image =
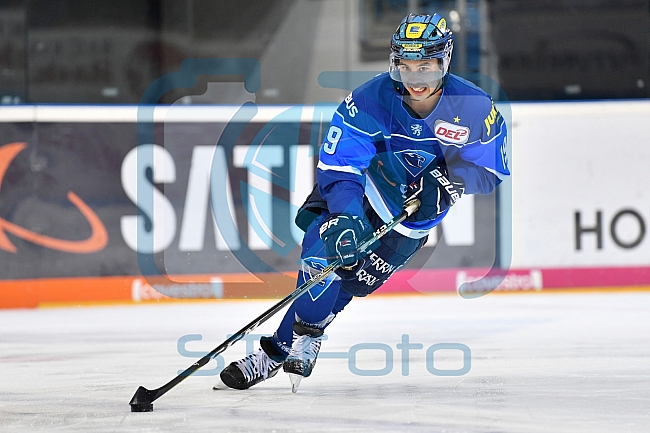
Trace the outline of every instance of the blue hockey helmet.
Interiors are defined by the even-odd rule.
[[[442,87],[449,70],[453,45],[452,31],[447,28],[446,20],[438,14],[428,15],[416,15],[410,14],[402,20],[392,37],[389,71],[392,79],[397,82],[412,81],[435,83],[438,88]],[[400,60],[434,60],[437,65],[435,72],[424,72],[417,74],[410,73],[406,74],[400,70]]]

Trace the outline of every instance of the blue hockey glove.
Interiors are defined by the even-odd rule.
[[[343,266],[348,267],[352,267],[356,265],[359,259],[358,247],[363,235],[369,227],[359,217],[344,213],[334,213],[327,216],[320,227],[320,236],[324,243],[328,264],[337,259],[341,260]]]
[[[453,178],[448,175],[446,168],[438,166],[430,170],[425,171],[423,175],[423,181],[422,190],[419,195],[421,204],[417,212],[409,217],[406,221],[416,221],[433,220],[443,213],[460,199],[465,189],[464,182],[459,178]]]

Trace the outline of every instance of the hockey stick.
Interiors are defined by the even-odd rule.
[[[153,411],[153,402],[206,364],[213,358],[227,349],[270,318],[294,300],[327,277],[342,265],[338,258],[309,280],[297,288],[291,293],[227,339],[220,345],[200,359],[165,385],[153,390],[140,386],[129,403],[133,412],[146,412]],[[401,213],[383,225],[360,243],[359,251],[363,252],[375,242],[416,211],[421,203],[418,199],[411,199],[405,206]]]

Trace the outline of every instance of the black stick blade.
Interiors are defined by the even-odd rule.
[[[140,386],[134,395],[129,403],[131,407],[131,412],[149,412],[153,411],[153,392],[147,389],[142,386]]]

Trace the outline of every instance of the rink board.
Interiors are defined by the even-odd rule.
[[[44,279],[3,282],[0,286],[0,308],[33,308],[45,306],[84,305],[115,303],[181,302],[220,299],[282,298],[295,288],[296,274],[230,274],[219,276],[181,276],[176,280],[157,280],[140,277],[111,277]],[[436,270],[427,269],[398,271],[375,293],[382,294],[412,294],[459,293],[459,288],[465,284],[462,294],[482,296],[491,292],[532,292],[579,289],[589,289],[626,290],[632,288],[639,290],[650,290],[650,267],[617,268],[571,268],[511,270],[506,273],[496,272],[487,268],[448,269]]]
[[[246,122],[232,122],[239,107],[156,107],[151,113],[153,143],[164,143],[165,155],[174,161],[175,173],[156,183],[173,210],[168,220],[154,216],[154,226],[171,221],[172,231],[162,251],[154,253],[164,280],[150,284],[151,276],[143,277],[132,231],[126,230],[138,213],[129,191],[128,163],[137,142],[139,111],[135,106],[32,106],[0,107],[0,127],[4,132],[0,150],[0,308],[27,308],[60,303],[142,302],[181,299],[280,297],[293,290],[301,235],[291,223],[293,214],[311,188],[316,151],[334,107],[330,106],[262,107]],[[500,204],[491,196],[467,196],[451,210],[460,213],[443,221],[440,231],[411,262],[378,291],[383,293],[454,292],[464,283],[480,290],[514,291],[608,287],[650,287],[650,199],[646,186],[650,184],[650,149],[644,141],[646,125],[650,123],[650,100],[546,103],[518,103],[499,107],[506,117],[512,116],[511,162],[513,177],[501,186]],[[213,155],[227,127],[241,126],[231,157],[223,166],[232,176],[220,200],[231,210],[239,239],[220,232],[220,224],[213,221],[205,181],[211,167],[205,161]],[[281,177],[289,182],[277,184],[261,178],[250,161],[251,145],[263,135],[266,160],[279,159]],[[261,223],[269,222],[272,238],[264,239],[263,224],[253,228],[247,193],[257,200]],[[485,275],[498,258],[509,272]]]

